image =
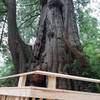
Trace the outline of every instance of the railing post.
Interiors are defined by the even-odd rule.
[[[25,86],[26,82],[26,80],[27,76],[20,76],[19,78],[18,87],[22,87]]]
[[[50,76],[48,76],[48,88],[52,89],[56,89],[56,77]],[[52,100],[54,99],[49,99],[49,98],[46,100]]]
[[[48,76],[48,88],[53,89],[57,88],[56,87],[56,77],[50,76]]]
[[[26,77],[26,75],[24,76],[20,76],[19,79],[18,83],[18,87],[22,87],[25,86],[26,82],[27,75]],[[20,100],[20,97],[16,97],[15,100]],[[24,98],[21,98],[21,100],[24,100]]]

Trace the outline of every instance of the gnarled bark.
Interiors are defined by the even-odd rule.
[[[47,1],[43,2],[42,10],[40,18],[39,28],[38,35],[34,48],[34,53],[35,57],[39,59],[41,64],[41,69],[44,69],[48,71],[53,72],[69,74],[79,75],[79,74],[78,70],[77,70],[73,72],[71,67],[76,60],[79,60],[82,65],[82,66],[86,66],[86,61],[82,48],[79,38],[78,32],[75,15],[74,10],[73,0],[45,0]],[[78,91],[80,83],[76,82],[77,81],[66,80],[58,79],[58,83],[57,86],[58,88],[77,89]]]
[[[74,8],[73,1],[71,0],[41,0],[42,6],[42,8],[40,18],[38,31],[38,35],[34,46],[34,50],[28,45],[25,44],[20,37],[17,27],[16,22],[16,4],[15,0],[8,0],[8,28],[9,36],[8,41],[9,39],[9,45],[13,60],[14,64],[16,68],[17,72],[23,72],[31,70],[42,70],[59,73],[70,74],[79,75],[80,73],[72,67],[76,60],[79,60],[82,64],[82,66],[84,66],[86,61],[82,48],[79,38],[78,32],[75,15],[74,12]],[[60,79],[57,79],[58,82],[57,87],[60,88],[69,89],[80,90],[81,84],[80,86],[81,83],[76,81]],[[33,75],[30,80],[32,84],[40,86],[45,86],[46,82],[46,80],[45,76],[35,75]],[[34,81],[33,79],[34,77]]]

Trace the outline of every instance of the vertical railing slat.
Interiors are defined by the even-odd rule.
[[[56,77],[48,76],[48,88],[53,89],[57,88],[56,87]],[[49,98],[46,100],[54,100],[50,98]]]
[[[6,96],[2,96],[1,99],[2,100],[6,100]]]
[[[34,96],[33,98],[32,96],[32,100],[35,100]]]
[[[27,75],[26,77],[26,75],[24,76],[20,76],[19,78],[18,87],[22,87],[25,86],[26,82]],[[15,100],[21,100],[19,99],[24,100],[23,98],[21,99],[20,97],[16,97]]]

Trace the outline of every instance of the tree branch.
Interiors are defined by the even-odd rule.
[[[1,35],[0,40],[0,46],[1,46],[3,38],[5,25],[5,22],[4,22]]]
[[[19,28],[24,24],[34,17],[38,18],[36,17],[40,14],[37,14],[33,16],[29,16],[31,17],[25,20],[25,21],[20,24],[18,28]],[[34,19],[35,19],[36,18],[34,18]]]

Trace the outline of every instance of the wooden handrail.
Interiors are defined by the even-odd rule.
[[[75,80],[82,81],[95,83],[99,83],[100,85],[100,80],[98,79],[94,79],[82,77],[70,75],[68,75],[57,73],[48,72],[42,71],[34,71],[30,72],[24,73],[8,76],[6,77],[1,77],[0,80],[4,79],[13,78],[17,77],[30,75],[34,74],[38,74],[43,75],[54,77],[58,77],[62,78]]]

